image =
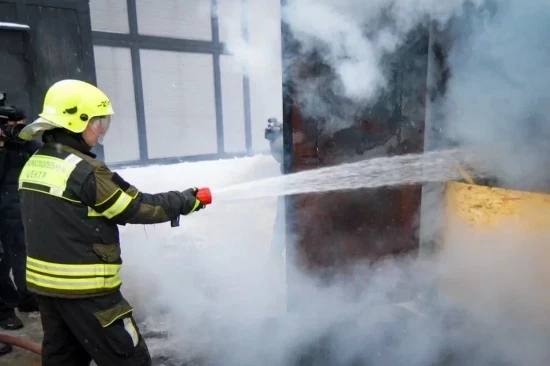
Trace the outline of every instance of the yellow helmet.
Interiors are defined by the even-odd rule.
[[[83,132],[90,121],[96,117],[106,117],[114,114],[110,100],[100,89],[93,85],[83,81],[68,79],[57,82],[50,87],[45,96],[42,112],[39,114],[39,118],[24,128],[18,136],[24,140],[31,140],[41,135],[44,131],[56,128],[63,128],[75,133],[79,133]]]

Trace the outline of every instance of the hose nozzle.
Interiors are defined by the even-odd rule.
[[[211,204],[212,202],[212,196],[211,191],[210,189],[205,187],[206,188],[202,188],[198,189],[195,196],[202,204],[207,205]],[[178,215],[178,217],[172,220],[171,221],[171,227],[178,227],[180,218]]]
[[[198,200],[202,203],[206,205],[208,205],[212,203],[212,196],[211,192],[209,188],[201,188],[199,189],[198,190],[196,196]]]

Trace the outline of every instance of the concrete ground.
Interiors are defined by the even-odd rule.
[[[29,340],[36,343],[41,344],[43,332],[42,330],[39,313],[17,313],[24,324],[24,328],[14,331],[8,331],[2,330],[1,333]],[[0,366],[37,366],[41,365],[39,356],[29,351],[17,347],[13,347],[13,352],[0,357]],[[172,366],[171,357],[162,357],[155,350],[157,344],[163,342],[163,335],[155,334],[158,332],[147,332],[143,334],[150,346],[153,359],[153,365],[160,366]],[[96,366],[95,362],[92,361],[91,366]]]

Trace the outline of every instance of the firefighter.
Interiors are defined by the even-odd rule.
[[[111,365],[152,365],[148,349],[132,315],[132,307],[121,294],[119,273],[122,261],[118,225],[133,224],[154,224],[168,222],[182,215],[188,215],[205,207],[196,197],[197,188],[154,194],[143,193],[112,171],[91,152],[91,148],[102,141],[109,129],[113,109],[109,98],[95,86],[78,80],[63,80],[54,84],[46,93],[42,112],[36,120],[21,131],[20,137],[29,141],[41,135],[44,146],[34,154],[24,167],[19,180],[22,214],[28,246],[26,279],[28,288],[37,295],[44,334],[42,349],[42,366],[89,365],[93,359],[98,366]]]

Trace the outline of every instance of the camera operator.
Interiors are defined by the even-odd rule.
[[[26,248],[24,230],[21,214],[18,189],[18,178],[23,167],[32,154],[40,147],[40,143],[21,140],[18,136],[25,124],[25,112],[17,107],[0,105],[0,239],[2,243],[4,254],[0,264],[0,327],[7,330],[21,329],[24,325],[15,313],[15,306],[21,312],[29,312],[38,311],[38,306],[33,294],[26,288]],[[13,274],[14,282],[10,276],[10,269]]]

